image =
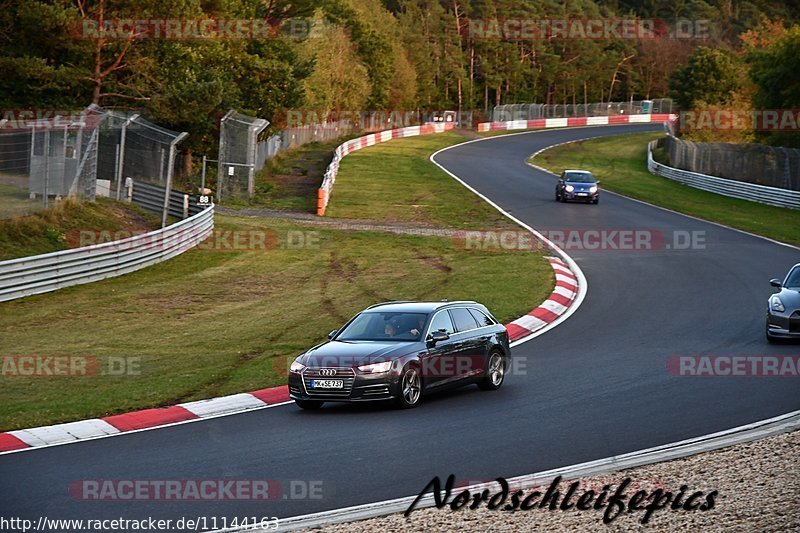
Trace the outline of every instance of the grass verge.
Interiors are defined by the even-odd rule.
[[[731,198],[689,187],[649,173],[646,164],[646,147],[648,142],[663,136],[662,133],[620,135],[571,143],[549,149],[536,156],[534,163],[557,174],[566,168],[578,168],[592,171],[601,182],[602,188],[700,218],[719,223],[791,244],[800,245],[800,211]]]
[[[81,245],[81,231],[97,232],[102,231],[115,232],[123,230],[152,230],[160,227],[160,221],[157,216],[149,214],[136,206],[98,197],[97,202],[80,202],[68,199],[53,203],[48,209],[29,215],[6,220],[0,220],[0,261],[10,259],[58,251]],[[90,237],[100,237],[93,233]]]
[[[504,323],[525,313],[545,299],[553,285],[553,272],[540,253],[467,250],[450,238],[327,229],[288,220],[217,216],[215,240],[169,261],[132,274],[10,302],[0,303],[0,333],[3,363],[0,430],[9,430],[124,412],[284,384],[289,363],[298,353],[323,340],[325,334],[365,307],[379,301],[399,299],[474,299],[487,305]],[[86,367],[98,372],[85,376],[20,376],[16,364],[24,356],[78,356],[90,362]],[[451,194],[458,187],[448,175],[437,171],[429,179],[442,181],[441,190],[449,192],[436,212],[444,225],[446,201],[460,224],[469,216],[458,211],[464,198]],[[251,246],[232,250],[220,245],[238,231]],[[421,161],[393,172],[394,179],[415,179],[410,169],[426,171]],[[389,143],[403,153],[416,138]],[[378,212],[385,198],[373,196],[368,210]],[[489,218],[488,209],[473,205],[467,212]],[[382,168],[398,161],[390,156],[391,162],[371,161]],[[363,180],[358,171],[352,179]]]
[[[424,225],[458,228],[508,227],[511,223],[497,211],[476,195],[465,188],[428,160],[429,156],[437,150],[464,142],[464,137],[454,133],[443,133],[394,140],[352,153],[343,159],[326,213],[327,217],[340,218],[382,220],[392,222],[412,222]]]
[[[37,199],[30,199],[27,187],[22,187],[22,180],[7,177],[5,182],[0,182],[0,220],[28,215],[43,210],[41,196]],[[1,175],[0,179],[4,179]]]
[[[224,206],[233,209],[255,207],[266,207],[272,209],[316,213],[317,199],[317,190],[322,182],[325,170],[331,161],[336,147],[349,139],[365,134],[359,133],[341,137],[339,140],[311,143],[282,152],[268,160],[256,176],[254,196],[252,198],[234,197],[225,200]]]

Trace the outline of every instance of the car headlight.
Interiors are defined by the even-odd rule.
[[[290,368],[290,372],[297,373],[299,373],[306,368],[303,364],[296,360],[291,363]]]
[[[566,185],[565,190],[568,192],[573,192],[574,190],[574,186],[570,185]]]
[[[770,299],[770,308],[772,311],[783,312],[785,308],[781,300],[777,295],[773,295]]]
[[[365,373],[380,373],[389,371],[393,362],[387,360],[386,362],[376,363],[359,366],[358,370]]]
[[[597,192],[598,188],[596,185],[594,185],[590,187],[590,193],[594,194],[595,193]]]

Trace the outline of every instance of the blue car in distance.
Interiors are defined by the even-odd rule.
[[[599,201],[599,193],[598,182],[590,172],[579,170],[566,170],[561,173],[555,191],[555,201],[567,202],[571,200],[597,204]]]

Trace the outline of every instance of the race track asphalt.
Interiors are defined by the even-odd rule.
[[[110,519],[114,518],[287,517],[417,494],[433,476],[455,475],[459,480],[484,480],[532,473],[699,436],[800,409],[800,378],[705,378],[672,376],[666,371],[668,357],[686,355],[799,355],[800,344],[769,345],[764,338],[764,314],[772,277],[782,277],[791,265],[800,261],[799,250],[603,192],[599,206],[553,202],[554,177],[524,164],[526,157],[544,147],[578,138],[656,130],[661,126],[644,124],[540,131],[473,142],[440,153],[435,160],[528,225],[545,230],[636,230],[673,244],[673,236],[699,231],[706,246],[680,250],[663,246],[648,251],[568,250],[588,278],[588,296],[575,314],[558,327],[514,349],[514,356],[526,363],[496,392],[483,392],[473,386],[427,399],[420,408],[401,412],[374,405],[330,405],[317,412],[304,412],[290,405],[121,436],[0,456],[0,499],[3,517]],[[84,501],[70,496],[69,485],[78,480],[276,480],[282,492],[272,501]],[[309,482],[320,497],[303,497]]]

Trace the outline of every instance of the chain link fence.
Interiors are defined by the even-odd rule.
[[[272,158],[282,151],[316,142],[333,141],[362,129],[349,120],[331,122],[287,128],[257,144],[257,161],[256,170],[260,170],[268,159]]]
[[[694,172],[745,182],[792,190],[800,191],[800,149],[767,146],[758,144],[698,143],[687,141],[669,135],[659,141],[658,148],[664,148],[667,154],[669,166]]]
[[[252,196],[255,189],[255,172],[263,166],[263,160],[257,168],[258,154],[258,137],[269,124],[268,120],[249,116],[230,110],[221,120],[218,159],[213,162],[217,162],[217,200],[222,201],[232,196]]]
[[[255,173],[262,169],[267,161],[284,151],[315,142],[333,141],[362,129],[358,123],[348,120],[306,125],[287,128],[263,139],[263,132],[270,122],[265,119],[253,117],[231,110],[222,119],[220,125],[220,134],[219,155],[217,160],[205,159],[205,163],[217,164],[217,202],[233,197],[253,196],[255,188]]]
[[[0,219],[26,215],[48,207],[52,200],[71,196],[93,201],[97,192],[96,183],[100,131],[108,118],[107,112],[94,105],[80,112],[63,114],[42,112],[38,113],[49,118],[25,118],[36,114],[32,113],[12,119],[0,121]]]
[[[177,152],[177,145],[187,134],[172,131],[152,123],[137,114],[119,112],[92,105],[78,113],[57,114],[39,110],[39,115],[50,115],[47,119],[18,120],[12,123],[7,120],[0,122],[0,218],[11,218],[28,214],[47,207],[52,200],[69,196],[93,202],[97,195],[125,199],[124,183],[129,178],[170,188]]]
[[[499,122],[518,120],[530,120],[552,118],[587,117],[592,116],[611,116],[625,114],[668,114],[672,112],[672,99],[660,99],[620,102],[611,102],[584,104],[543,104],[529,103],[500,105],[493,108],[492,121]]]

